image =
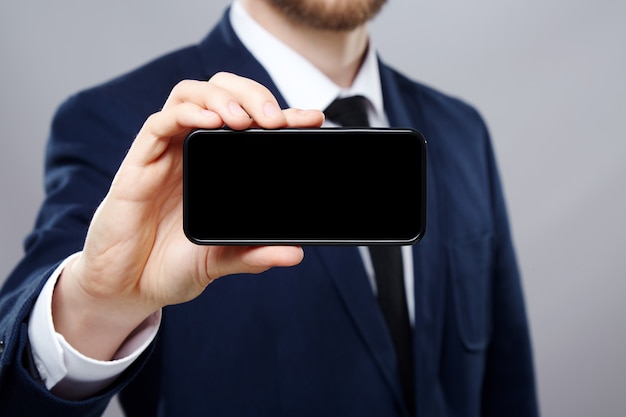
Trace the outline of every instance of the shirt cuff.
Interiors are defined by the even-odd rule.
[[[82,399],[94,394],[107,386],[136,360],[147,348],[154,339],[158,331],[161,320],[161,311],[152,314],[131,333],[111,361],[101,361],[90,358],[80,353],[67,342],[62,335],[56,332],[53,324],[51,307],[53,291],[59,276],[65,266],[77,253],[64,260],[50,277],[44,286],[36,302],[30,317],[28,327],[28,332],[34,364],[40,376],[46,387],[60,397],[70,400]]]

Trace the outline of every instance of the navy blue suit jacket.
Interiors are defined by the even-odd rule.
[[[195,301],[165,308],[161,330],[153,346],[107,390],[83,401],[67,402],[53,396],[40,384],[29,364],[26,318],[42,285],[61,260],[81,248],[91,215],[105,194],[120,162],[147,116],[159,110],[173,86],[182,79],[205,80],[218,71],[229,71],[255,79],[271,89],[283,107],[288,106],[267,73],[239,41],[225,17],[200,44],[171,53],[119,78],[73,96],[60,107],[54,119],[46,153],[45,198],[34,229],[25,240],[25,256],[5,283],[0,300],[0,414],[8,416],[94,416],[100,414],[112,396],[118,393],[129,416],[197,416],[408,416],[402,402],[392,343],[370,287],[356,247],[306,246],[304,262],[295,267],[274,269],[260,275],[239,275],[217,280]],[[417,416],[536,416],[537,410],[531,349],[523,296],[508,224],[503,195],[487,128],[473,107],[409,79],[380,62],[385,107],[391,126],[415,128],[424,134],[428,142],[428,188],[427,233],[413,248],[416,310],[414,331]]]

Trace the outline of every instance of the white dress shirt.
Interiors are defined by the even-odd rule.
[[[239,1],[234,0],[230,12],[231,22],[238,37],[268,72],[290,107],[305,109],[325,109],[335,98],[359,94],[368,98],[368,117],[372,126],[387,127],[388,123],[383,107],[383,101],[376,52],[371,40],[365,60],[352,86],[347,89],[340,88],[308,61],[277,39],[258,24],[245,10]],[[36,302],[29,321],[29,338],[35,365],[47,388],[65,399],[79,399],[87,397],[107,386],[133,362],[149,345],[157,334],[162,312],[155,313],[141,324],[125,342],[112,361],[100,361],[89,358],[74,349],[54,328],[51,311],[51,304],[53,289],[60,274],[70,257],[57,268],[44,287]],[[410,319],[414,322],[413,266],[411,246],[402,246],[405,281]],[[365,247],[359,247],[374,292],[376,287],[369,253]],[[325,126],[334,126],[329,122],[325,122]]]

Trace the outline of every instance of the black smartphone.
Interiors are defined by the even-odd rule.
[[[424,236],[426,217],[426,140],[420,132],[412,129],[380,128],[354,129],[334,128],[294,129],[195,130],[185,139],[183,147],[183,222],[185,235],[195,244],[236,245],[269,245],[273,244],[306,245],[314,244],[335,245],[414,244]]]

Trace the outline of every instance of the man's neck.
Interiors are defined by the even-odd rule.
[[[368,45],[368,33],[365,24],[351,31],[340,32],[319,30],[305,25],[295,23],[265,1],[240,0],[241,4],[254,19],[269,32],[307,59],[330,79],[338,85],[345,88],[351,85],[360,67]]]

